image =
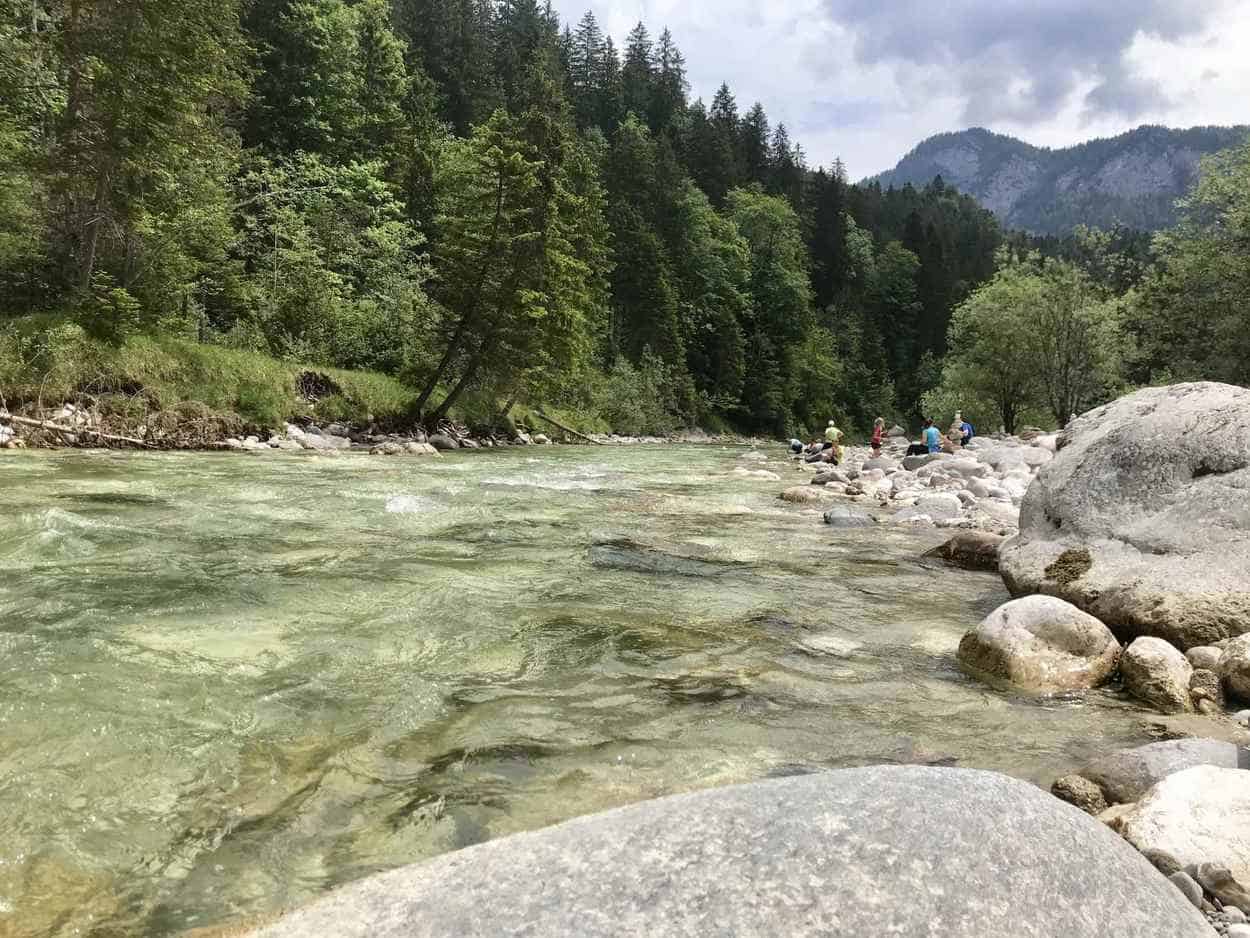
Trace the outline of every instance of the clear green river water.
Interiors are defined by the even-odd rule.
[[[998,769],[1042,784],[1107,748],[1147,741],[1146,716],[1110,691],[1058,702],[1009,697],[962,676],[954,658],[960,635],[1007,596],[995,575],[957,571],[920,558],[943,532],[897,526],[831,531],[816,512],[777,501],[782,486],[804,481],[775,446],[765,466],[783,475],[781,484],[734,475],[742,446],[524,448],[417,458],[85,453],[0,453],[0,936],[171,936],[257,921],[351,879],[484,840],[658,795],[769,776],[876,762],[931,762]]]

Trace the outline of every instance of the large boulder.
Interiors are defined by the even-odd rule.
[[[1250,702],[1250,635],[1244,635],[1228,643],[1224,648],[1218,663],[1218,670],[1225,683],[1228,690],[1232,695],[1243,701]]]
[[[959,662],[974,676],[1005,682],[1024,690],[1036,693],[1054,693],[1095,687],[1107,680],[1115,670],[1120,654],[1120,646],[1111,633],[1101,622],[1064,601],[1049,596],[1029,596],[1009,602],[995,610],[961,640],[958,652]]]
[[[1235,744],[1213,739],[1188,738],[1162,741],[1116,752],[1096,760],[1080,770],[1077,774],[1097,785],[1108,804],[1124,804],[1137,802],[1162,779],[1198,765],[1209,765],[1226,768],[1238,768],[1240,759],[1239,749]]]
[[[1149,862],[1100,823],[1027,783],[987,772],[914,766],[877,766],[767,781],[664,798],[489,842],[350,884],[254,933],[255,938],[292,938],[326,934],[342,938],[468,938],[505,935],[674,938],[697,935],[776,936],[936,935],[962,938],[1211,938],[1204,918]]]
[[[1123,819],[1121,834],[1141,850],[1161,851],[1173,856],[1183,867],[1210,862],[1227,868],[1235,879],[1244,884],[1250,883],[1250,773],[1242,769],[1202,765],[1172,774],[1158,782]]]
[[[1165,713],[1185,712],[1192,709],[1189,690],[1193,667],[1182,653],[1169,643],[1158,638],[1143,635],[1131,643],[1121,658],[1120,669],[1124,687],[1129,694]]]
[[[1040,470],[1022,502],[1019,535],[1003,547],[1000,567],[1008,588],[1016,595],[1043,592],[1066,599],[1106,622],[1125,642],[1142,635],[1159,636],[1184,649],[1250,631],[1250,389],[1203,381],[1141,390],[1075,419],[1061,435],[1057,456]]]

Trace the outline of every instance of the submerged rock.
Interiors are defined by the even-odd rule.
[[[1120,647],[1111,633],[1101,622],[1064,601],[1048,596],[1029,596],[1006,603],[987,616],[977,628],[967,633],[960,642],[958,656],[960,663],[975,676],[1001,680],[1027,691],[1038,693],[1052,693],[1096,687],[1107,680],[1114,671],[1120,656]]]
[[[665,798],[482,844],[351,884],[255,933],[258,938],[333,935],[343,938],[423,938],[515,935],[674,938],[697,935],[776,936],[940,935],[944,938],[1210,938],[1205,920],[1143,857],[1098,822],[1026,783],[988,772],[913,766],[881,766],[789,777]]]
[[[953,565],[965,569],[987,571],[997,571],[999,546],[1006,539],[996,534],[976,531],[961,531],[932,552]]]
[[[1017,595],[1042,591],[1070,601],[1106,622],[1124,641],[1144,635],[1160,637],[1183,649],[1250,631],[1250,389],[1205,382],[1142,390],[1079,417],[1063,432],[1056,458],[1040,471],[1022,503],[1019,535],[1003,547],[1001,569],[1008,588]]]
[[[685,576],[716,576],[747,565],[740,562],[708,556],[698,556],[694,554],[702,549],[700,545],[683,545],[691,554],[680,553],[674,548],[645,544],[627,537],[603,538],[589,548],[589,559],[593,566],[645,573]]]
[[[870,527],[876,523],[873,517],[864,512],[844,506],[835,506],[824,513],[824,522],[835,528],[849,528]]]

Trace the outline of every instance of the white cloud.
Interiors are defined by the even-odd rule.
[[[589,7],[618,43],[640,18],[655,36],[667,25],[687,59],[693,96],[709,99],[721,81],[728,81],[742,111],[760,99],[774,124],[784,121],[813,164],[828,164],[840,156],[853,179],[889,168],[916,143],[933,133],[960,129],[984,114],[991,129],[1046,146],[1064,146],[1096,136],[1114,135],[1146,122],[1180,126],[1250,122],[1250,4],[1236,0],[1200,0],[1207,22],[1186,2],[1190,18],[1178,17],[1172,0],[1142,4],[1142,20],[1133,20],[1119,0],[1085,0],[1051,5],[1052,18],[1039,0],[960,0],[963,22],[935,17],[908,18],[918,0],[719,0],[638,0],[632,3],[556,0],[562,20],[574,24]],[[1046,32],[1043,43],[1013,27],[1012,14]],[[1090,39],[1088,31],[1101,23],[1107,35],[1105,47]],[[996,12],[987,24],[973,20],[979,6]],[[918,34],[909,35],[890,25],[892,14]]]

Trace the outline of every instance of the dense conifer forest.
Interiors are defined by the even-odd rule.
[[[531,0],[0,0],[0,342],[0,383],[84,347],[161,336],[324,366],[387,373],[412,389],[411,418],[433,423],[448,415],[504,416],[517,403],[548,403],[627,432],[693,426],[781,435],[812,432],[830,416],[862,429],[878,414],[906,422],[929,408],[962,406],[988,424],[1050,418],[1161,374],[1245,378],[1246,354],[1228,277],[1247,279],[1244,244],[1211,226],[1212,211],[1245,221],[1246,152],[1229,154],[1178,229],[1151,241],[1127,231],[1038,239],[1003,232],[988,210],[941,182],[897,188],[850,184],[842,165],[812,166],[785,126],[723,84],[708,102],[692,97],[677,39],[640,22],[618,47],[589,13],[573,25]],[[992,331],[1015,328],[1016,380],[1006,392],[984,373]],[[1082,387],[1054,393],[1045,370],[1083,341]],[[1024,340],[1040,329],[1037,304],[1062,307],[1049,342]],[[1218,290],[1191,290],[1219,276]],[[1004,417],[1002,395],[1018,398]]]

